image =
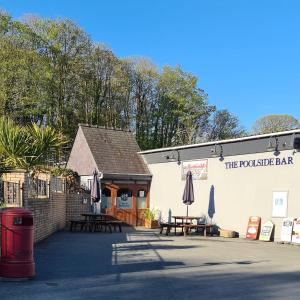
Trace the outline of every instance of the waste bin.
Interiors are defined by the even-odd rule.
[[[1,247],[0,270],[0,277],[11,278],[32,278],[35,274],[35,264],[33,258],[33,214],[28,210],[21,208],[9,208],[3,210],[1,216]]]

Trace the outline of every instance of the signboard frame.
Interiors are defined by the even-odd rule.
[[[273,240],[274,228],[274,224],[273,222],[269,220],[263,224],[261,224],[261,228],[259,238],[260,241],[269,241]]]
[[[192,172],[192,176],[193,180],[207,180],[208,178],[208,159],[200,159],[198,160],[182,161],[181,168],[181,174],[182,180],[186,180],[186,175],[189,170]]]
[[[290,243],[292,240],[293,229],[295,218],[293,217],[289,217],[291,218],[284,218],[282,222],[281,231],[281,241],[284,242]]]
[[[285,218],[287,217],[288,205],[288,191],[273,191],[272,198],[272,217],[275,218]]]

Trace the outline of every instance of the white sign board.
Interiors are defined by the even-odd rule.
[[[300,218],[297,218],[294,222],[292,237],[292,242],[295,243],[300,243]]]
[[[273,192],[272,207],[272,217],[286,217],[287,215],[287,208],[288,202],[287,204],[288,198],[288,193],[287,191],[284,191],[280,192]]]
[[[208,161],[207,159],[203,159],[201,160],[187,161],[183,161],[182,164],[182,180],[186,180],[186,175],[188,171],[191,171],[193,180],[205,180],[207,179],[208,171]]]
[[[271,239],[272,234],[274,226],[274,224],[270,221],[265,222],[267,223],[262,224],[261,230],[260,233],[259,240],[266,241],[270,241]]]
[[[284,219],[283,219],[281,231],[281,241],[286,242],[291,242],[292,238],[292,233],[294,221],[296,219],[292,218],[286,218]]]

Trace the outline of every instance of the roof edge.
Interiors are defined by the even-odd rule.
[[[223,144],[241,141],[253,140],[258,139],[269,137],[273,137],[278,136],[290,134],[300,133],[300,129],[297,129],[293,130],[278,132],[266,134],[257,135],[253,135],[239,138],[223,140],[193,144],[186,145],[182,146],[178,146],[162,148],[154,149],[143,151],[137,152],[140,154],[147,154],[161,152],[173,150],[178,150],[192,148],[205,146],[219,144]]]
[[[125,129],[114,127],[101,126],[97,125],[93,125],[85,123],[80,123],[79,122],[78,127],[82,127],[97,128],[101,129],[112,130],[119,131],[128,132],[132,133],[133,132],[129,129]]]

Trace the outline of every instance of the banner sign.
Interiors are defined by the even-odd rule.
[[[292,238],[292,234],[294,222],[295,219],[293,218],[286,218],[284,219],[283,219],[281,231],[281,241],[284,242],[291,242]]]
[[[262,223],[262,227],[260,233],[259,240],[264,241],[269,241],[271,240],[271,236],[273,231],[274,225],[271,221],[269,221],[267,222],[263,224]]]
[[[201,160],[187,161],[183,161],[182,164],[182,180],[186,180],[186,175],[188,171],[191,171],[193,180],[205,180],[207,179],[208,171],[208,161],[207,159],[203,159]]]
[[[286,217],[287,215],[287,210],[288,192],[286,191],[284,192],[273,192],[272,207],[272,217]]]
[[[247,239],[251,239],[254,240],[258,239],[259,229],[260,231],[261,218],[256,216],[251,216],[249,219],[248,224],[246,236]]]
[[[295,243],[300,243],[300,218],[297,218],[294,222],[292,236],[292,242]]]
[[[289,156],[290,157],[286,157],[280,158],[281,157],[273,158],[257,159],[247,160],[233,161],[225,162],[225,168],[227,169],[246,168],[251,167],[249,168],[256,167],[277,166],[292,165],[294,164],[293,157]]]

